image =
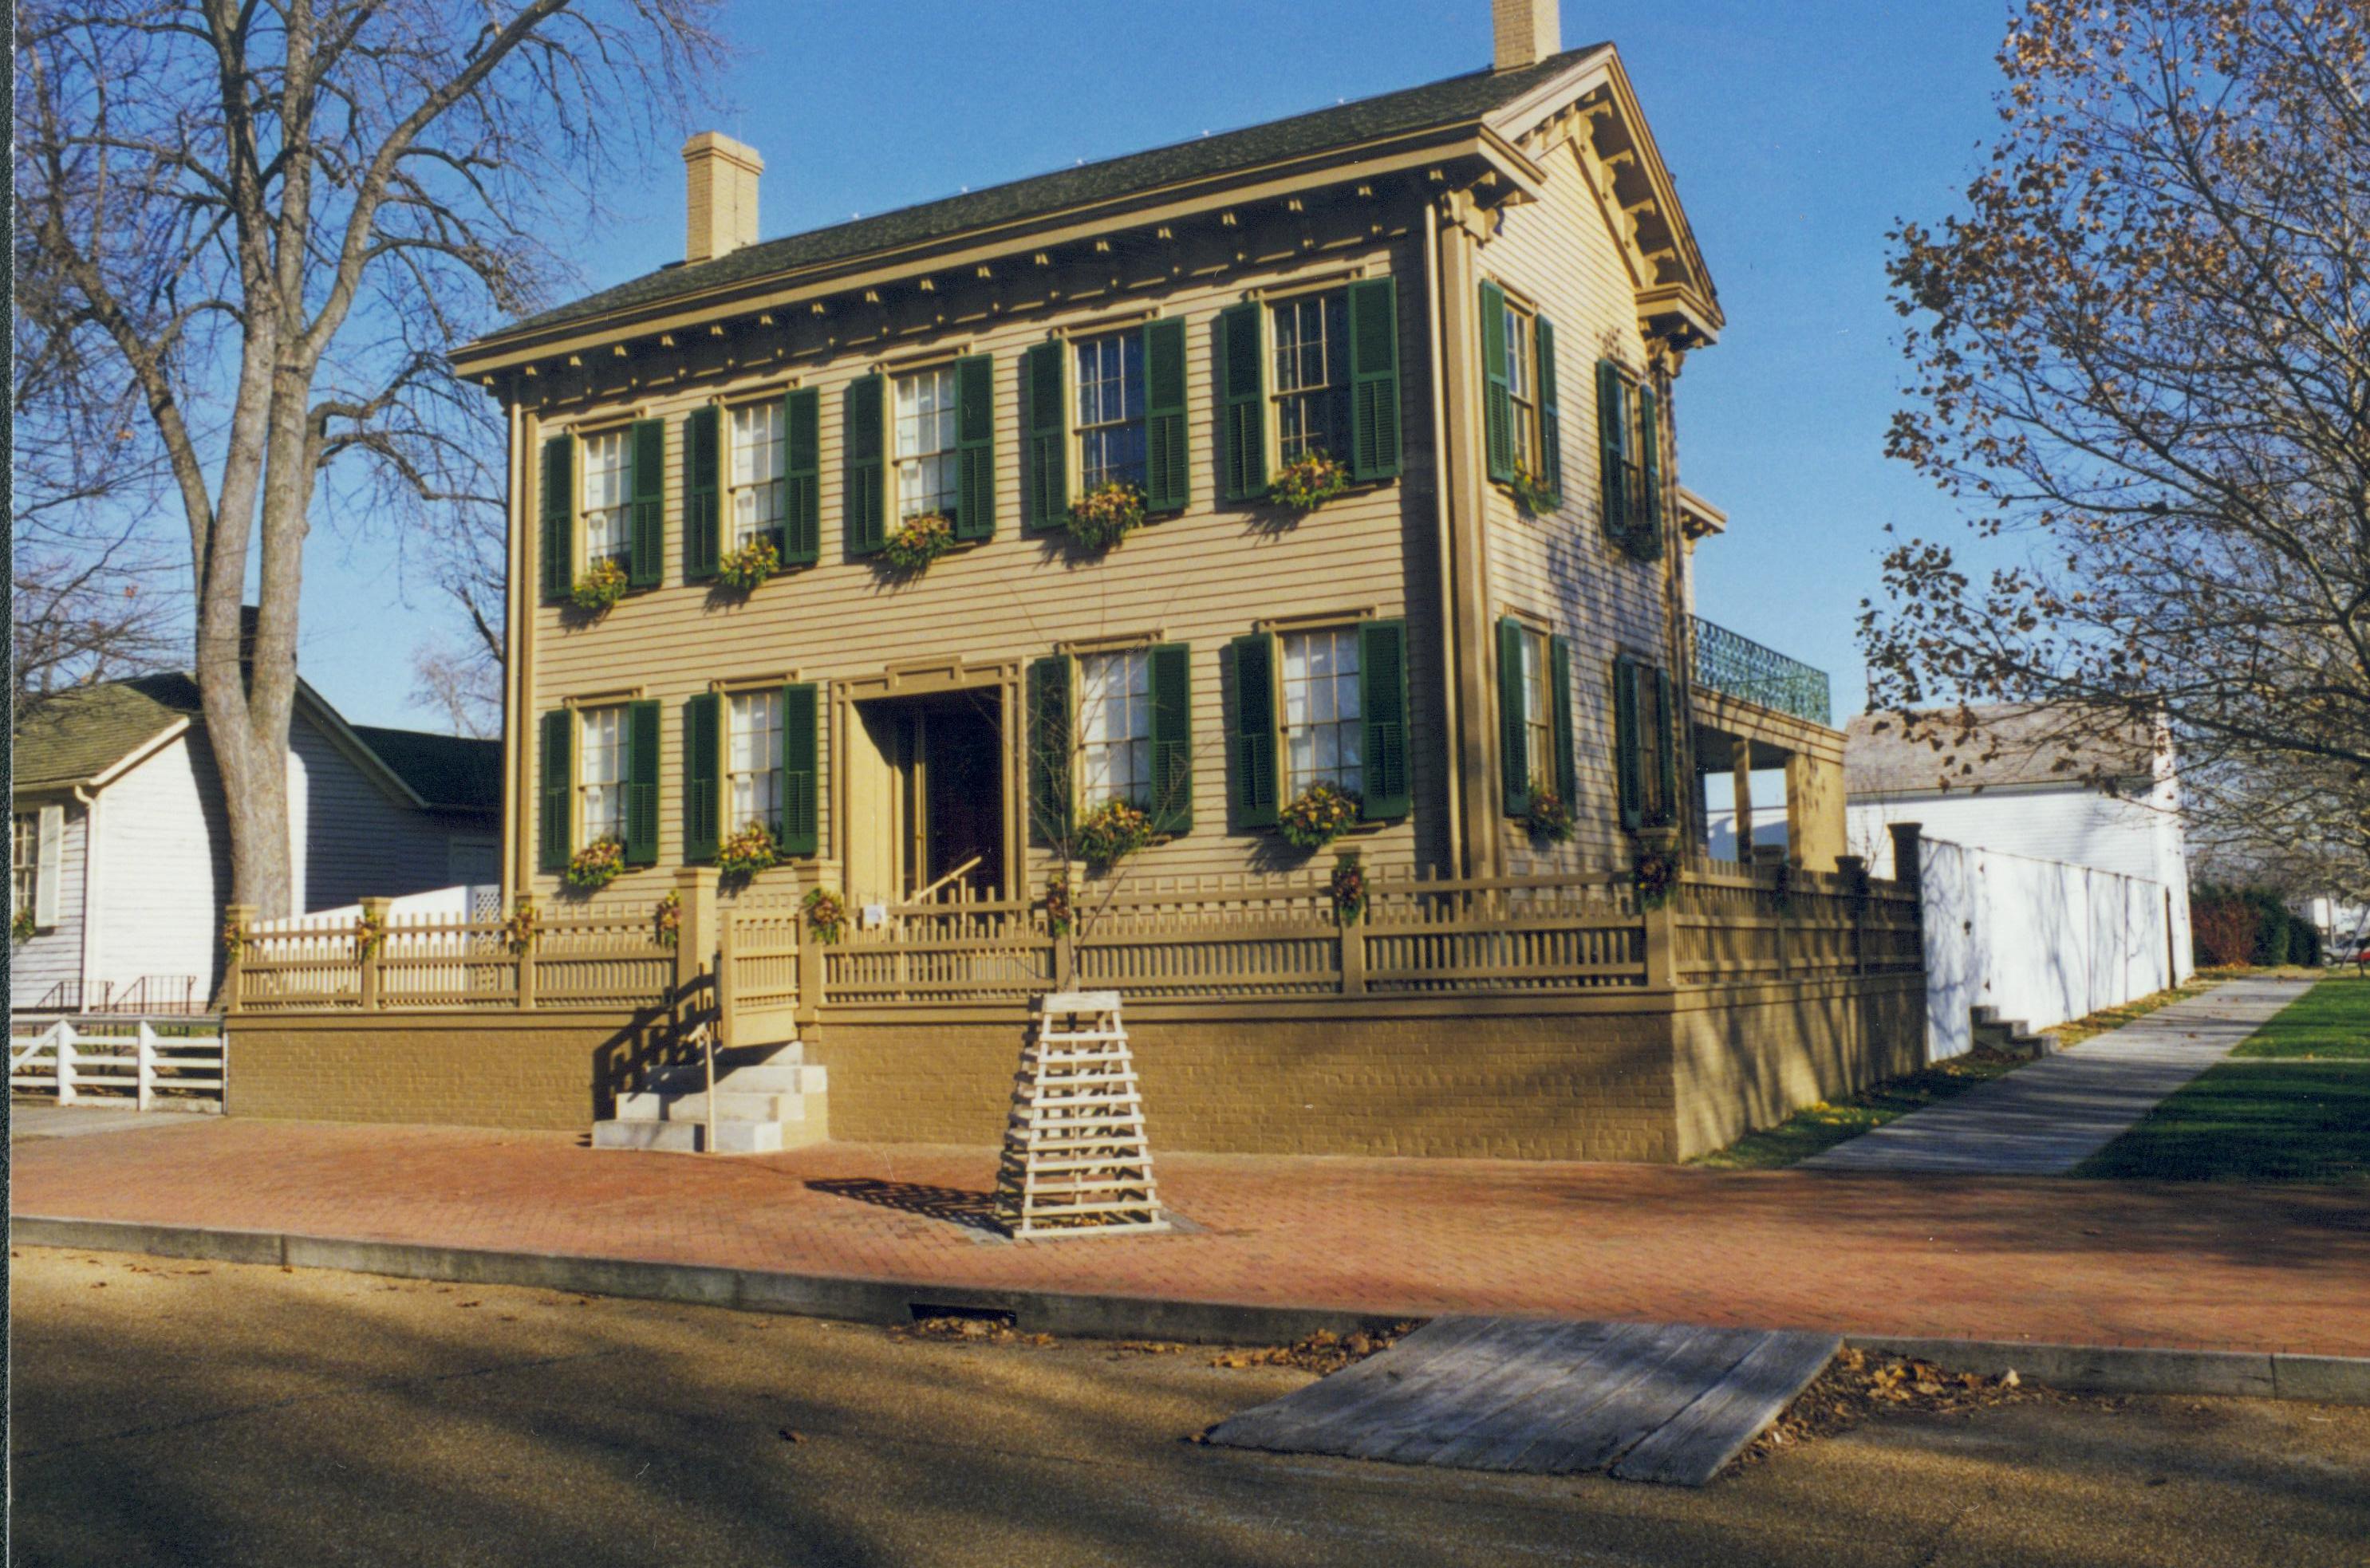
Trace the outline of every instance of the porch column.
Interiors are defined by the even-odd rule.
[[[1741,864],[1749,865],[1753,863],[1753,814],[1751,783],[1751,741],[1740,737],[1731,740],[1731,758],[1734,807],[1734,828],[1737,848],[1736,859]]]
[[[1847,853],[1846,803],[1841,764],[1804,752],[1789,753],[1785,768],[1789,858],[1795,864],[1812,871],[1833,871],[1837,857]]]

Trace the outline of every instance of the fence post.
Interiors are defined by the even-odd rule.
[[[1869,879],[1864,857],[1839,854],[1836,858],[1837,874],[1845,879],[1850,889],[1850,911],[1851,970],[1855,976],[1866,973],[1866,928],[1870,892]]]
[[[819,1022],[819,1011],[825,999],[825,961],[820,936],[802,907],[794,907],[791,918],[797,936],[798,990],[793,1020],[802,1026]]]
[[[1341,995],[1353,997],[1364,995],[1366,990],[1367,952],[1364,920],[1340,921],[1339,928]]]
[[[224,1013],[232,1014],[241,1011],[241,999],[244,953],[255,910],[251,904],[232,903],[225,908],[225,921],[235,937],[228,953],[224,990]]]
[[[734,1037],[737,922],[733,910],[719,910],[718,918],[715,984],[716,1021],[714,1037],[718,1047],[731,1047]],[[805,977],[801,971],[800,985],[802,993]]]
[[[144,1113],[151,1109],[155,1088],[155,1036],[148,1020],[141,1019],[137,1024],[136,1066],[136,1109]]]
[[[381,985],[380,959],[384,948],[390,899],[384,898],[365,898],[361,900],[361,916],[355,932],[360,967],[359,983],[362,1011],[379,1011]],[[371,940],[369,934],[375,928],[378,939]]]
[[[70,1023],[60,1021],[60,1033],[55,1056],[58,1104],[70,1104],[75,1103],[77,1094],[75,1085],[75,1044],[76,1033]]]
[[[717,957],[719,927],[718,891],[719,874],[714,866],[684,866],[677,870],[675,891],[680,900],[680,919],[675,948],[674,983],[678,995],[687,994]]]
[[[1674,903],[1680,897],[1684,883],[1676,879],[1658,898],[1640,894],[1644,935],[1646,986],[1657,990],[1676,990],[1677,982]]]
[[[515,991],[519,1009],[524,1011],[533,1010],[536,1006],[535,985],[535,934],[531,930],[517,949]]]
[[[1916,822],[1894,822],[1887,826],[1893,842],[1894,880],[1904,887],[1915,888],[1920,882],[1922,872],[1919,844],[1923,826]]]
[[[1049,988],[1056,992],[1074,983],[1076,937],[1073,932],[1065,931],[1053,938],[1053,973],[1049,978]]]

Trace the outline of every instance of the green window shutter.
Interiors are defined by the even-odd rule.
[[[1352,283],[1348,291],[1347,307],[1350,356],[1352,477],[1358,480],[1381,480],[1398,475],[1402,469],[1395,279],[1386,278]]]
[[[1066,450],[1067,429],[1063,362],[1064,345],[1057,341],[1031,346],[1023,356],[1023,399],[1028,444],[1024,472],[1024,526],[1033,529],[1049,529],[1061,524],[1067,509]]]
[[[720,553],[719,498],[719,409],[711,405],[690,412],[684,424],[684,522],[686,581],[712,578],[719,568]]]
[[[1506,339],[1506,307],[1503,291],[1497,284],[1484,282],[1479,289],[1479,323],[1484,378],[1484,429],[1488,478],[1494,482],[1510,482],[1513,476],[1512,406]]]
[[[785,566],[814,565],[820,558],[820,471],[821,456],[819,389],[800,387],[786,394],[784,408],[784,476],[782,536],[776,542]]]
[[[629,514],[628,584],[633,588],[657,587],[662,582],[664,423],[660,420],[641,420],[631,426],[631,503]]]
[[[684,857],[687,864],[712,862],[718,851],[721,813],[720,783],[721,739],[719,734],[721,700],[714,692],[693,695],[684,705],[685,791],[683,804]]]
[[[852,382],[845,390],[843,414],[844,475],[843,498],[845,548],[851,555],[869,555],[881,549],[885,539],[884,378],[873,373]]]
[[[548,711],[542,716],[538,828],[538,866],[544,872],[558,872],[566,870],[572,852],[571,812],[573,714],[566,708]]]
[[[1668,672],[1658,669],[1655,673],[1660,725],[1654,738],[1657,771],[1661,786],[1661,803],[1656,820],[1660,825],[1677,821],[1678,792],[1677,717],[1674,705],[1674,683]]]
[[[1367,621],[1360,628],[1360,684],[1363,729],[1363,816],[1378,819],[1406,816],[1411,808],[1408,730],[1409,703],[1406,674],[1405,624],[1401,619]]]
[[[544,442],[540,548],[542,594],[547,600],[567,599],[573,582],[575,441],[571,434],[564,433],[551,437]]]
[[[1146,507],[1154,510],[1179,510],[1190,503],[1190,481],[1185,324],[1180,318],[1165,318],[1148,323],[1143,329],[1145,395]]]
[[[953,536],[962,540],[986,540],[995,530],[995,486],[993,356],[983,354],[960,358],[955,364],[956,394],[957,482]]]
[[[1497,627],[1500,717],[1501,722],[1502,810],[1509,816],[1522,817],[1530,810],[1530,764],[1522,669],[1524,625],[1513,617],[1501,617]]]
[[[1191,648],[1186,644],[1159,644],[1148,649],[1150,722],[1152,815],[1156,831],[1175,835],[1186,834],[1191,828],[1192,752],[1191,699]]]
[[[1642,559],[1659,559],[1662,545],[1662,490],[1659,444],[1660,440],[1658,398],[1651,385],[1641,385],[1639,395],[1638,458],[1644,475],[1643,516],[1632,521],[1632,550]]]
[[[1560,506],[1563,491],[1563,475],[1560,429],[1559,397],[1555,353],[1555,337],[1551,323],[1543,315],[1535,324],[1536,375],[1541,434],[1541,476],[1557,505]]]
[[[1614,684],[1616,773],[1621,817],[1624,828],[1634,831],[1643,825],[1643,780],[1638,710],[1639,665],[1625,654],[1615,659]]]
[[[1072,665],[1068,657],[1058,655],[1036,659],[1030,668],[1028,692],[1030,732],[1029,791],[1031,837],[1041,842],[1066,849],[1071,835],[1074,808],[1071,761],[1072,742]]]
[[[782,743],[781,825],[777,844],[782,855],[811,856],[819,853],[819,830],[821,777],[819,752],[819,688],[814,682],[787,683],[781,690]]]
[[[1278,821],[1280,803],[1279,737],[1276,693],[1277,645],[1272,634],[1256,633],[1235,639],[1232,644],[1236,692],[1233,750],[1229,770],[1230,791],[1237,826],[1245,828],[1273,827]]]
[[[637,701],[627,704],[626,829],[624,858],[628,864],[644,865],[655,864],[658,853],[659,821],[660,704],[655,701]]]
[[[1219,413],[1219,481],[1224,498],[1231,503],[1263,499],[1266,491],[1264,354],[1261,338],[1261,304],[1253,301],[1220,311],[1216,324]]]
[[[1599,360],[1597,367],[1597,395],[1600,433],[1602,502],[1605,532],[1617,540],[1626,540],[1628,525],[1624,464],[1628,448],[1626,429],[1627,383],[1614,361]]]
[[[1559,635],[1550,638],[1549,678],[1552,683],[1551,706],[1555,748],[1554,788],[1567,807],[1575,806],[1578,784],[1572,704],[1570,647],[1568,638]]]

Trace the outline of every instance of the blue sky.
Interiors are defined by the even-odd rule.
[[[1955,533],[1946,501],[1881,448],[1904,369],[1884,284],[1885,232],[1902,216],[1935,220],[1950,211],[1997,125],[1991,107],[2005,0],[1920,4],[1623,1],[1563,6],[1568,47],[1610,39],[1619,47],[1720,292],[1729,323],[1720,343],[1690,358],[1676,393],[1682,478],[1730,512],[1730,532],[1697,550],[1699,609],[1710,618],[1832,672],[1838,718],[1859,707],[1864,681],[1851,630],[1860,598],[1875,590],[1882,529]],[[825,3],[744,0],[725,10],[733,62],[708,109],[660,141],[650,167],[618,170],[614,219],[582,236],[575,256],[587,290],[637,276],[681,254],[681,134],[713,125],[750,142],[765,156],[761,227],[768,237],[1042,171],[1436,79],[1487,64],[1490,35],[1487,0],[1301,0],[1294,5],[1131,0]],[[390,578],[382,544],[315,535],[301,658],[306,677],[357,721],[414,725],[431,722],[410,701],[410,650],[443,623],[431,591]]]

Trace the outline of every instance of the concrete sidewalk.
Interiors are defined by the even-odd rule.
[[[743,1160],[592,1150],[567,1134],[250,1121],[234,1116],[161,1138],[75,1138],[20,1141],[11,1152],[14,1215],[253,1231],[262,1258],[277,1237],[330,1238],[291,1260],[367,1269],[377,1242],[569,1261],[571,1278],[615,1264],[682,1272],[684,1288],[822,1299],[878,1295],[897,1304],[1062,1293],[1105,1302],[1113,1322],[1156,1322],[1160,1305],[1250,1306],[1404,1318],[1463,1311],[1831,1331],[1849,1336],[2024,1341],[2370,1356],[2370,1236],[2360,1190],[1697,1169],[1555,1162],[1163,1155],[1155,1148],[1163,1195],[1193,1226],[1168,1236],[1018,1243],[984,1229],[996,1150],[836,1144]],[[52,1229],[76,1245],[140,1245]]]
[[[1996,1175],[2064,1175],[2122,1134],[2167,1097],[2225,1057],[2314,984],[2309,979],[2254,979],[2230,981],[2203,995],[2178,1002],[1945,1102],[1916,1112],[1801,1162],[1797,1170],[1979,1173]]]

